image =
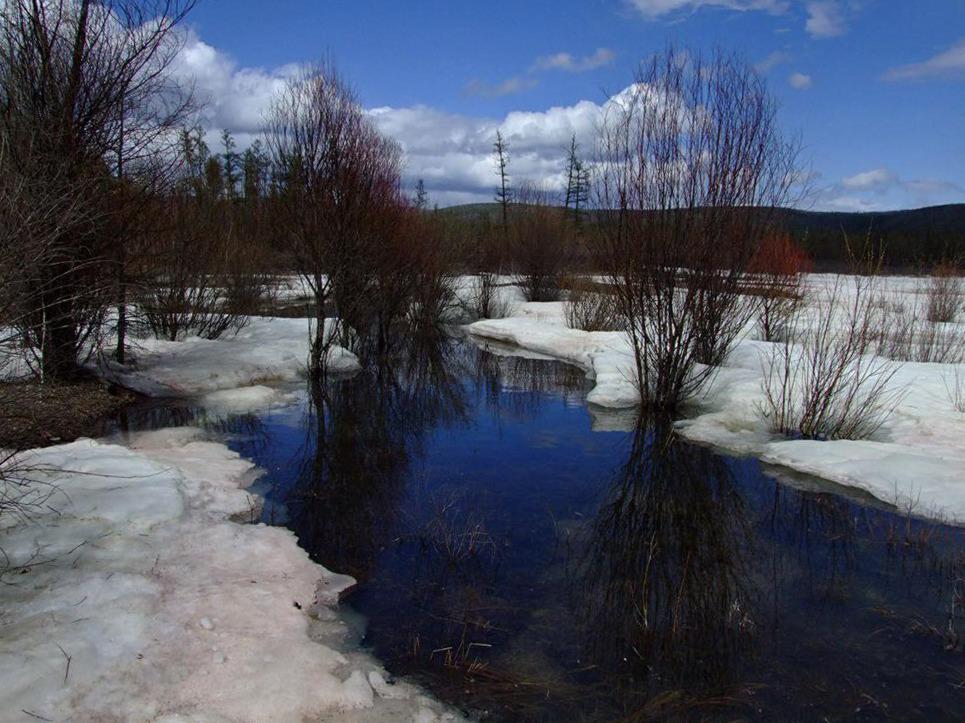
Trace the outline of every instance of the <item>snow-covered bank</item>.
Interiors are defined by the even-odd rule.
[[[333,610],[339,593],[353,582],[313,564],[288,530],[228,521],[249,514],[253,502],[243,488],[254,476],[252,465],[220,444],[204,440],[196,429],[172,429],[133,436],[129,448],[89,440],[25,453],[33,485],[52,491],[43,511],[28,522],[8,520],[0,531],[0,546],[7,557],[0,596],[0,720],[249,721],[358,720],[455,720],[454,716],[407,684],[390,685],[378,662],[354,648],[357,635]]]
[[[259,404],[265,401],[266,386],[262,383],[292,381],[304,373],[309,354],[310,320],[299,318],[271,318],[253,317],[240,332],[215,340],[192,337],[182,341],[168,341],[151,338],[136,340],[135,365],[122,366],[106,361],[98,369],[102,375],[124,386],[150,396],[167,397],[197,396],[230,390],[241,390],[234,400],[229,400],[229,394],[221,394],[215,400],[220,404],[256,399]],[[329,356],[329,368],[336,373],[353,372],[359,369],[358,359],[343,347],[333,346]]]
[[[915,514],[965,523],[965,415],[955,409],[944,387],[957,365],[910,363],[901,364],[890,384],[902,395],[898,407],[872,439],[824,441],[789,440],[771,433],[759,410],[763,400],[762,381],[770,345],[744,337],[678,428],[689,439],[714,445],[736,453],[759,456],[762,460],[869,492],[883,502],[895,504]],[[566,328],[563,303],[529,303],[515,306],[511,318],[478,321],[468,326],[469,334],[502,342],[579,365],[596,384],[588,396],[588,402],[608,409],[626,409],[638,404],[633,382],[633,355],[625,332],[587,332]],[[905,278],[888,280],[895,293],[912,293]],[[815,285],[828,283],[824,277],[813,277]],[[965,365],[958,365],[959,373],[965,377]],[[613,418],[605,425],[612,428]]]

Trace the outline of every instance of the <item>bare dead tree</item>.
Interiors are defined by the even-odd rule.
[[[173,139],[172,132],[189,108],[190,96],[173,81],[168,70],[181,45],[175,29],[193,5],[193,0],[55,0],[47,2],[12,0],[0,8],[0,131],[10,150],[9,172],[47,185],[48,197],[73,199],[67,206],[84,211],[73,218],[61,218],[57,234],[43,236],[43,252],[37,256],[38,263],[28,270],[31,293],[21,325],[26,347],[39,349],[44,377],[69,377],[76,371],[79,355],[95,346],[108,304],[117,297],[120,274],[109,271],[124,267],[123,239],[119,232],[129,228],[134,204],[117,203],[120,178],[138,177],[139,169],[152,166]]]
[[[671,409],[700,390],[749,318],[751,307],[740,291],[744,275],[762,237],[771,230],[774,209],[787,204],[795,176],[796,146],[783,140],[777,128],[776,107],[759,75],[736,57],[718,54],[707,62],[695,53],[680,53],[670,49],[639,68],[634,86],[610,103],[603,123],[597,189],[601,228],[592,241],[597,264],[615,290],[621,314],[626,320],[636,359],[635,381],[644,405]]]

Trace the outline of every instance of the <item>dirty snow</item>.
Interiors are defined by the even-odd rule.
[[[28,523],[9,518],[0,527],[0,545],[6,556],[0,592],[0,720],[253,721],[351,720],[356,721],[451,721],[457,718],[407,683],[393,682],[375,660],[357,650],[357,634],[334,610],[339,594],[354,582],[313,564],[288,530],[233,522],[229,518],[247,519],[255,503],[243,487],[255,477],[252,465],[220,444],[203,439],[199,430],[182,428],[134,435],[126,446],[86,440],[23,454],[32,486],[51,495]]]
[[[123,366],[105,360],[101,363],[100,372],[106,377],[136,391],[152,396],[163,397],[197,396],[219,391],[247,388],[238,399],[239,405],[254,394],[253,388],[267,389],[265,384],[296,380],[304,374],[309,354],[310,319],[252,317],[246,326],[236,334],[229,333],[215,340],[192,337],[182,341],[169,341],[150,338],[135,340],[134,365]],[[329,355],[329,368],[337,374],[358,371],[359,361],[352,353],[341,347],[333,346]],[[217,399],[220,404],[228,404],[228,394]]]

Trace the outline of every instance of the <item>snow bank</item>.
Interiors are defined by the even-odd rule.
[[[293,381],[304,373],[308,357],[310,328],[308,319],[269,318],[253,317],[240,332],[213,341],[196,337],[174,342],[152,339],[137,340],[138,349],[135,353],[136,366],[121,366],[109,361],[102,365],[101,372],[108,378],[136,391],[152,396],[195,396],[213,392],[255,386],[265,382]],[[358,359],[344,348],[335,346],[331,349],[329,359],[330,369],[335,372],[353,372],[359,369]],[[220,403],[227,402],[227,395],[221,395]],[[250,389],[244,393],[250,397],[253,393]]]
[[[134,436],[130,448],[86,440],[24,454],[34,486],[54,485],[48,509],[33,520],[0,529],[0,545],[9,559],[0,588],[0,720],[249,721],[299,721],[345,715],[349,720],[456,720],[409,684],[390,685],[378,663],[356,649],[356,634],[334,611],[339,593],[354,583],[350,578],[332,574],[312,563],[288,530],[232,523],[227,517],[247,516],[253,503],[242,487],[253,478],[253,466],[222,445],[202,440],[197,429],[174,429]]]
[[[759,410],[763,398],[762,383],[771,345],[744,337],[702,395],[694,401],[689,418],[678,424],[681,433],[692,440],[715,445],[734,453],[758,456],[768,462],[866,491],[882,501],[919,515],[965,524],[965,415],[955,409],[946,391],[945,381],[954,377],[956,365],[904,363],[890,382],[902,396],[898,407],[873,439],[860,441],[830,441],[788,440],[771,433]],[[628,337],[624,332],[587,332],[566,328],[562,303],[527,303],[516,306],[510,318],[477,321],[467,327],[471,335],[500,342],[579,365],[596,384],[586,400],[608,410],[623,410],[638,405],[633,382],[633,356]],[[594,411],[594,428],[607,429],[633,424],[632,416]],[[918,279],[887,279],[887,291],[897,296],[917,293]],[[814,276],[809,281],[815,288],[826,288],[834,281],[828,276]],[[958,365],[958,373],[965,378],[965,365]]]

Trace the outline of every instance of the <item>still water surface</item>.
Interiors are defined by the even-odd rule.
[[[439,696],[478,718],[502,721],[623,721],[757,718],[772,720],[953,720],[965,717],[965,530],[915,520],[814,486],[786,485],[755,460],[729,457],[675,438],[670,422],[633,423],[626,416],[587,409],[583,372],[556,362],[502,356],[452,338],[314,390],[295,408],[223,421],[233,447],[268,471],[256,488],[265,498],[264,521],[289,527],[319,564],[357,577],[360,585],[344,602],[368,620],[364,641],[394,674],[415,677]],[[180,422],[202,423],[196,411],[183,407]]]

